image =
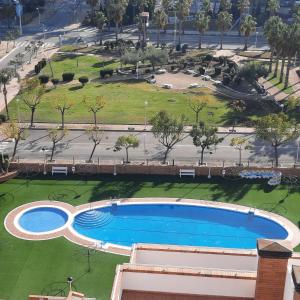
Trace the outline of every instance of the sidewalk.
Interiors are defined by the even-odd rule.
[[[151,126],[149,125],[146,126],[142,125],[131,125],[125,124],[121,125],[109,124],[99,124],[102,130],[107,131],[133,132],[151,132]],[[54,123],[35,123],[33,128],[30,128],[29,123],[20,123],[21,128],[29,128],[33,130],[44,130],[58,128],[60,124]],[[94,124],[79,124],[69,123],[64,126],[69,130],[80,131],[90,129]],[[251,134],[255,133],[255,128],[245,127],[235,127],[235,133],[242,134]],[[232,133],[232,127],[218,127],[218,133]],[[185,132],[191,132],[192,126],[185,126]]]

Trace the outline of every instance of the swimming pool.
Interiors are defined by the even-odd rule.
[[[176,204],[134,204],[118,205],[114,204],[112,205],[81,212],[75,216],[72,226],[75,231],[81,235],[90,239],[122,246],[129,247],[136,243],[170,244],[192,246],[201,246],[251,249],[256,247],[256,241],[258,238],[279,239],[286,239],[288,235],[286,229],[276,222],[261,216],[250,213],[241,212],[227,209],[203,206]]]
[[[39,208],[30,209],[21,214],[20,218],[18,219],[18,223],[21,228],[28,232],[38,233],[42,233],[51,231],[56,230],[60,228],[66,224],[68,220],[68,216],[66,212],[59,208],[53,207],[37,207]]]

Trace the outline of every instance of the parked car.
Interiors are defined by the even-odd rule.
[[[173,87],[173,85],[171,84],[163,84],[163,88],[168,89],[174,88]]]
[[[167,72],[167,70],[165,69],[161,69],[163,68],[156,70],[156,74],[163,74]]]

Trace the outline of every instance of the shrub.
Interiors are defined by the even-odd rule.
[[[2,114],[0,114],[0,124],[6,121],[7,120],[6,115]]]
[[[83,87],[87,82],[88,84],[89,80],[87,76],[83,76],[78,79],[79,81],[82,85]]]
[[[34,70],[36,75],[40,73],[41,69],[40,65],[36,64],[38,65],[35,65]]]
[[[55,78],[54,78],[52,79],[51,80],[52,84],[55,86],[59,83],[59,79]]]
[[[49,76],[45,75],[41,75],[37,78],[39,78],[40,84],[47,84],[49,81]]]
[[[180,51],[181,50],[181,46],[182,45],[178,44],[176,46],[176,51]]]
[[[217,76],[221,74],[221,67],[215,67],[215,75]]]
[[[151,69],[146,69],[145,68],[144,73],[147,74],[151,73]]]
[[[47,64],[47,62],[45,58],[41,60],[42,65],[43,69]]]
[[[209,62],[213,60],[213,56],[209,54],[207,54],[204,59],[205,61],[209,61]]]
[[[200,75],[204,75],[205,73],[205,68],[201,67],[199,67],[199,71]]]
[[[69,73],[63,73],[62,76],[63,81],[66,82],[72,81],[74,78],[75,74],[71,72],[67,72]]]
[[[114,71],[112,70],[114,69],[107,69],[105,70],[100,70],[100,77],[103,78],[108,78],[112,76]],[[109,76],[106,76],[107,75]]]
[[[225,85],[229,85],[231,81],[231,80],[230,76],[224,74],[222,83]]]

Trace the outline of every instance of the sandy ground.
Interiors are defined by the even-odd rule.
[[[3,40],[2,40],[0,44],[0,59],[6,55],[11,51],[14,49],[14,44],[13,42],[9,42],[8,45],[8,52],[6,52],[7,50],[7,42]]]

